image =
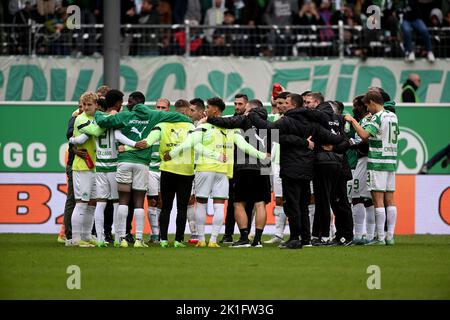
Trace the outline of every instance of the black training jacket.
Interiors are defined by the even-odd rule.
[[[315,156],[314,151],[308,149],[308,144],[307,139],[311,136],[315,145],[336,144],[342,142],[343,138],[338,135],[334,135],[317,123],[312,121],[305,117],[306,108],[298,108],[287,111],[279,120],[273,122],[269,122],[263,119],[255,112],[250,112],[249,117],[254,126],[258,128],[269,129],[279,129],[280,155],[280,178],[303,179],[311,180],[313,177]]]
[[[342,142],[334,146],[333,147],[333,151],[329,152],[324,150],[316,144],[315,148],[316,160],[316,164],[338,163],[342,163],[342,171],[343,177],[347,180],[353,179],[352,178],[351,170],[347,158],[346,151],[350,148],[350,144],[345,132],[345,121],[343,116],[335,114],[330,102],[323,102],[316,107],[316,109],[308,109],[306,115],[311,121],[316,121],[328,129],[330,133],[343,137]]]

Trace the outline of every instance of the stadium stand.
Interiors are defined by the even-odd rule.
[[[412,12],[398,1],[354,0],[339,1],[321,0],[235,0],[174,0],[170,1],[144,0],[121,0],[121,52],[123,56],[147,56],[170,55],[200,56],[325,57],[402,57],[406,55],[404,41],[405,21],[413,14],[426,24],[427,29],[420,34],[413,30],[414,51],[418,57],[427,56],[426,41],[423,32],[428,31],[435,57],[450,57],[450,6],[448,1],[433,0],[425,3],[412,0],[405,1],[415,3]],[[47,55],[102,56],[103,18],[102,9],[103,1],[63,0],[8,0],[0,4],[0,55]],[[66,25],[68,5],[78,5],[81,10],[81,29],[69,30]],[[366,28],[372,14],[366,14],[369,5],[381,5],[381,28],[377,30]]]

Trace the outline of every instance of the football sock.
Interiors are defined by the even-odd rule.
[[[352,210],[353,212],[353,216],[355,232],[354,237],[358,239],[361,239],[363,234],[364,224],[366,212],[365,208],[363,203],[358,203],[354,205],[353,206]]]
[[[125,237],[126,227],[126,222],[128,214],[128,206],[126,205],[120,205],[118,206],[117,219],[117,231],[118,229],[119,240]]]
[[[263,229],[260,229],[256,228],[255,231],[255,236],[253,242],[256,243],[260,242],[261,240],[262,235],[263,233]]]
[[[395,229],[397,215],[397,211],[396,206],[390,206],[386,208],[387,210],[387,231],[386,238],[387,240],[391,240],[393,238]]]
[[[195,219],[197,227],[197,231],[199,236],[199,241],[205,241],[205,229],[206,217],[207,203],[199,203],[198,201],[196,208]]]
[[[211,242],[217,242],[217,237],[220,232],[221,227],[222,227],[224,216],[224,204],[222,203],[215,203],[213,204],[214,212],[213,223],[211,236],[210,241]]]
[[[161,210],[160,208],[156,207],[148,207],[147,214],[148,212],[148,218],[150,225],[152,234],[155,235],[159,235],[159,217]]]
[[[74,242],[79,242],[81,239],[82,228],[83,218],[87,209],[87,203],[76,203],[75,208],[74,208],[71,220],[72,228],[72,238]]]
[[[286,223],[286,214],[285,216],[284,210],[282,206],[275,206],[274,210],[275,218],[275,236],[276,236],[282,239],[284,235],[284,231]]]
[[[330,239],[334,238],[336,230],[334,222],[334,215],[331,211],[330,218],[330,229],[329,231]]]
[[[240,233],[240,240],[244,241],[248,241],[248,228],[242,228],[244,229],[239,229]]]
[[[195,207],[194,205],[190,205],[187,209],[187,218],[190,231],[191,235],[195,235],[197,234],[197,230],[195,220]]]
[[[385,240],[385,229],[386,215],[385,208],[383,207],[381,208],[375,208],[375,217],[378,240],[381,241]]]
[[[118,208],[119,204],[116,202],[114,203],[113,204],[113,223],[114,227],[115,241],[117,241],[118,242],[120,238],[119,235],[118,228],[117,230],[118,214]]]
[[[312,234],[313,223],[314,221],[315,209],[315,204],[311,204],[309,205],[308,205],[310,221],[311,231]]]
[[[92,239],[92,230],[94,226],[94,220],[95,206],[89,206],[88,204],[84,217],[83,215],[82,232],[82,240],[89,241]]]
[[[143,236],[144,226],[145,218],[144,209],[142,208],[136,208],[138,209],[134,209],[135,226],[136,234],[136,240],[142,240]]]
[[[366,212],[366,226],[367,236],[367,240],[371,240],[374,238],[375,230],[375,225],[376,227],[375,220],[375,214],[374,207],[373,205],[369,207],[367,207],[365,208]]]
[[[95,228],[97,236],[97,240],[100,242],[104,242],[104,232],[103,234],[104,228],[104,211],[106,207],[107,202],[97,202],[94,215],[95,223]]]

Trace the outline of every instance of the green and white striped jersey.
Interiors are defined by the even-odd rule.
[[[385,110],[383,110],[372,116],[369,122],[368,122],[363,125],[363,129],[370,133],[369,144],[368,163],[367,170],[386,171],[395,171],[397,164],[397,147],[399,131],[398,119],[395,113]]]
[[[96,165],[96,172],[115,172],[117,169],[117,160],[118,154],[117,149],[116,140],[114,136],[114,129],[106,129],[96,140],[96,154],[97,158]]]

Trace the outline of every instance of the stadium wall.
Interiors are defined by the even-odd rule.
[[[422,81],[418,93],[422,102],[450,102],[450,60],[439,60],[432,64],[423,59],[417,61],[413,64],[407,63],[400,59],[369,59],[364,62],[358,59],[322,59],[279,61],[255,58],[209,57],[186,58],[173,56],[169,57],[123,58],[120,66],[121,82],[121,90],[127,93],[137,90],[144,92],[150,102],[162,96],[174,101],[180,97],[196,97],[207,98],[213,96],[219,96],[231,102],[236,92],[246,93],[249,97],[269,101],[272,84],[278,81],[289,90],[295,92],[310,90],[323,92],[328,100],[351,101],[353,97],[366,91],[369,86],[382,86],[396,101],[400,100],[402,85],[411,72],[419,73]],[[103,83],[103,60],[92,58],[75,59],[68,57],[11,57],[0,57],[0,100],[11,101],[76,101],[84,91],[94,90]]]
[[[65,155],[67,147],[65,136],[68,120],[76,106],[76,102],[0,102],[0,233],[14,232],[23,233],[56,233],[62,221],[66,190],[66,183],[64,171]],[[429,172],[433,175],[416,175],[423,164],[437,152],[449,143],[450,131],[448,124],[450,117],[450,104],[436,104],[408,105],[397,106],[400,125],[399,148],[399,159],[396,200],[398,205],[398,216],[397,233],[402,234],[428,233],[435,234],[450,234],[450,181],[449,168],[444,169],[438,164]],[[265,232],[270,233],[274,231],[273,201],[268,207],[268,225]],[[174,233],[175,227],[173,213],[169,230]],[[207,222],[211,223],[212,217],[208,216]],[[232,108],[227,108],[227,113],[232,112]],[[150,230],[146,221],[146,231]]]

